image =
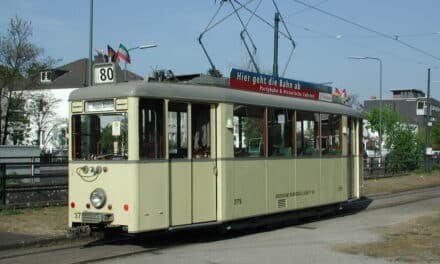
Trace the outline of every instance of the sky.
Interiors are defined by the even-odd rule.
[[[383,66],[383,98],[391,97],[390,89],[417,89],[427,92],[427,69],[431,67],[431,95],[440,100],[440,1],[434,0],[276,0],[280,12],[296,44],[292,58],[282,77],[318,83],[328,83],[364,100],[374,96],[379,97],[379,63],[375,60],[362,60],[348,59],[352,56],[381,58]],[[130,51],[132,63],[127,66],[129,70],[145,77],[155,69],[170,69],[176,74],[206,73],[210,65],[198,41],[198,37],[205,29],[221,4],[222,0],[163,1],[137,0],[94,0],[93,47],[105,51],[108,44],[116,50],[120,43],[130,48],[145,44],[157,44],[156,48]],[[87,58],[89,53],[89,19],[90,1],[42,0],[1,0],[3,6],[0,10],[0,36],[6,33],[10,19],[16,16],[32,22],[33,30],[32,42],[44,49],[44,55],[56,59],[58,66],[83,58]],[[228,77],[232,68],[245,68],[249,60],[245,47],[240,38],[241,24],[234,14],[203,35],[203,41],[217,69]],[[239,13],[245,24],[250,19],[248,31],[257,47],[256,61],[263,72],[270,73],[273,65],[273,29],[243,9]],[[275,10],[272,0],[250,0],[239,0],[242,4],[250,1],[249,9],[256,9],[259,16],[273,24]],[[279,62],[280,73],[282,73],[291,49],[291,42],[281,36],[279,40],[280,49]],[[225,2],[215,18],[214,23],[232,12],[233,8],[230,2]],[[279,28],[286,32],[282,23]]]

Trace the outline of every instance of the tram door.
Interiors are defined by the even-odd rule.
[[[173,226],[214,221],[216,220],[216,182],[215,169],[216,163],[211,142],[215,142],[215,137],[213,140],[213,134],[215,122],[210,121],[215,119],[215,108],[208,104],[192,104],[169,102],[168,107],[168,148],[169,152],[170,192],[171,225]]]

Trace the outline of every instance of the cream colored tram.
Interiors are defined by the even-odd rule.
[[[264,94],[232,89],[224,85],[208,85],[159,82],[129,82],[78,89],[70,94],[69,213],[69,227],[74,228],[87,225],[93,227],[119,227],[129,233],[176,229],[202,225],[231,223],[246,219],[328,205],[336,205],[342,202],[359,198],[360,175],[361,169],[360,140],[361,118],[360,113],[351,108],[341,104]]]

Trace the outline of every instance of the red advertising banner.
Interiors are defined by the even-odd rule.
[[[293,97],[315,100],[319,100],[319,90],[315,89],[308,83],[282,78],[278,78],[270,75],[260,74],[234,69],[233,68],[229,81],[229,88],[238,89],[255,92],[274,95]],[[303,85],[306,89],[302,89]]]

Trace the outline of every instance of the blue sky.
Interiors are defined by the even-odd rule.
[[[351,94],[358,94],[362,100],[379,94],[379,69],[377,61],[349,60],[348,56],[361,56],[380,57],[383,62],[383,98],[390,97],[389,90],[408,88],[426,91],[427,83],[427,66],[432,68],[431,80],[436,81],[431,84],[432,95],[440,100],[440,76],[440,59],[430,57],[403,46],[394,40],[383,37],[306,7],[293,0],[276,1],[298,47],[284,77],[314,82],[333,82],[333,86],[346,89]],[[210,65],[196,40],[218,8],[220,0],[169,1],[113,0],[95,0],[94,33],[94,47],[105,50],[108,43],[116,49],[122,43],[129,48],[142,44],[158,44],[157,48],[131,51],[132,63],[127,68],[145,77],[153,69],[171,69],[177,74],[206,72]],[[323,10],[390,36],[398,35],[398,39],[436,57],[440,57],[440,0],[300,0]],[[44,50],[44,54],[60,60],[59,65],[88,56],[89,1],[18,0],[12,1],[3,0],[3,7],[0,11],[0,34],[5,34],[10,18],[16,16],[32,21],[34,32],[33,41]],[[240,68],[247,64],[246,50],[239,37],[241,27],[236,17],[232,17],[205,35],[204,41],[217,68],[225,75],[229,75],[231,68]],[[273,30],[254,18],[250,23],[249,30],[257,44],[258,52],[257,58],[261,68],[271,72],[273,51]],[[258,12],[265,19],[272,21],[274,10],[271,0],[263,0]],[[280,37],[280,69],[283,69],[289,50],[288,42]],[[233,10],[229,3],[219,12],[219,18]],[[259,0],[254,0],[250,7],[255,7]],[[242,11],[243,18],[248,18],[249,14]]]

